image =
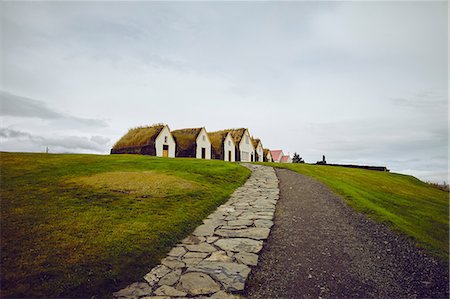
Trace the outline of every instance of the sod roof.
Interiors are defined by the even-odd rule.
[[[203,128],[188,128],[186,129],[182,129],[171,131],[171,133],[175,140],[178,147],[183,150],[190,150],[194,148],[196,144],[196,140],[199,134]]]
[[[230,131],[223,130],[222,131],[210,132],[208,134],[209,139],[210,139],[213,150],[218,154],[222,155],[223,149],[223,144],[229,132]]]
[[[238,128],[236,129],[227,129],[215,132],[214,133],[224,132],[227,133],[229,132],[236,146],[238,146],[243,137],[245,132],[248,129],[244,128]]]
[[[268,149],[263,148],[263,153],[265,157],[266,155],[267,157],[268,153],[270,153],[270,150]]]
[[[158,125],[146,126],[142,126],[129,129],[129,130],[122,138],[117,141],[113,147],[113,149],[117,149],[130,147],[143,146],[154,144],[155,140],[165,126],[164,124],[156,124]]]
[[[251,138],[252,142],[253,145],[255,149],[256,149],[259,143],[261,142],[260,139],[257,138],[253,139],[255,138]]]

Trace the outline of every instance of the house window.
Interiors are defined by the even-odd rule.
[[[202,137],[203,141],[207,140],[206,139],[206,136],[204,134]]]
[[[231,146],[231,141],[228,141],[228,145]]]
[[[164,142],[167,143],[167,141],[168,137],[166,135],[164,138]]]
[[[248,136],[245,136],[246,145],[247,144],[249,144],[249,140]]]

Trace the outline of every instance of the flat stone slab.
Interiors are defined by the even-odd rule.
[[[212,236],[214,233],[215,228],[219,225],[217,224],[211,224],[207,223],[209,224],[204,224],[197,227],[193,233],[193,235],[198,236]]]
[[[161,260],[161,264],[153,268],[144,278],[144,282],[137,282],[113,294],[114,298],[148,298],[170,299],[191,298],[233,299],[241,297],[232,293],[244,290],[246,280],[251,271],[250,267],[258,265],[258,254],[263,246],[263,240],[267,239],[273,224],[272,220],[279,194],[277,177],[273,168],[259,165],[245,164],[244,166],[252,170],[252,174],[245,184],[234,191],[227,202],[219,207],[203,221],[203,224],[197,227],[192,234],[184,239],[171,250],[166,257]]]
[[[160,285],[172,286],[178,282],[180,277],[181,277],[182,270],[181,269],[177,269],[169,273],[160,279],[158,283]]]
[[[228,256],[226,251],[217,251],[213,253],[209,256],[209,257],[205,259],[205,261],[228,262],[232,262],[232,259],[229,255]]]
[[[176,289],[172,287],[165,285],[163,285],[156,290],[155,289],[155,294],[161,296],[180,297],[186,296],[187,294],[187,293]]]
[[[201,262],[196,266],[188,269],[187,271],[203,272],[208,274],[216,280],[222,284],[226,291],[239,291],[243,290],[245,285],[245,281],[251,270],[247,265],[236,263],[229,262],[225,262],[205,261],[207,260]]]
[[[268,228],[270,229],[273,225],[274,224],[273,221],[269,220],[256,220],[255,219],[254,224],[256,227],[261,227]]]
[[[161,264],[168,267],[172,269],[182,268],[185,267],[185,263],[180,260],[176,258],[170,257],[166,258],[161,261]]]
[[[199,243],[201,244],[193,245],[186,245],[186,248],[189,250],[187,251],[200,252],[212,252],[216,251],[216,248],[208,243]]]
[[[214,243],[217,246],[221,249],[226,251],[239,252],[244,252],[257,253],[262,249],[263,243],[262,241],[259,241],[251,239],[245,238],[222,238],[224,239],[220,239]]]
[[[182,276],[178,285],[176,289],[184,291],[191,295],[202,295],[214,293],[220,291],[220,285],[215,282],[210,276],[205,273],[191,272],[193,273],[187,273]]]
[[[256,254],[244,252],[238,252],[240,253],[236,253],[234,256],[238,261],[244,264],[252,266],[256,266],[258,261],[258,255]]]
[[[254,239],[259,240],[267,239],[269,235],[270,231],[271,230],[267,228],[255,227],[250,227],[252,228],[238,229],[237,230],[231,229],[233,230],[227,229],[219,229],[215,231],[215,234],[224,237],[242,237]]]
[[[184,255],[186,253],[186,249],[183,247],[174,247],[169,253],[168,255],[171,256],[178,257]]]
[[[148,283],[150,286],[154,286],[160,279],[166,275],[171,272],[171,269],[166,266],[162,265],[159,265],[154,268],[146,275],[145,274],[144,278]]]

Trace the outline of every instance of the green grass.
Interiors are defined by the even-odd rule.
[[[286,168],[319,180],[345,199],[348,204],[356,210],[368,215],[372,219],[386,224],[395,230],[413,238],[418,245],[426,249],[434,255],[447,260],[449,253],[449,193],[438,189],[411,176],[393,173],[331,166],[322,166],[303,164],[293,164],[265,163],[275,167]]]
[[[113,291],[141,278],[164,257],[170,248],[186,236],[239,186],[243,184],[250,174],[249,170],[234,163],[188,159],[169,159],[132,155],[63,155],[0,153],[1,169],[1,297],[73,297],[108,296]]]

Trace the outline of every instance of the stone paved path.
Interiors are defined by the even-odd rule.
[[[253,269],[248,281],[246,290],[248,297],[253,299],[280,298],[448,298],[449,287],[448,264],[434,259],[418,248],[407,238],[392,232],[385,226],[375,222],[349,208],[344,201],[325,186],[316,180],[288,170],[276,169],[280,183],[280,196],[275,215],[275,224],[262,253],[257,267]]]
[[[152,269],[140,282],[137,282],[113,294],[117,298],[191,298],[215,298],[219,299],[238,298],[233,294],[240,294],[244,289],[245,283],[252,267],[258,264],[258,254],[263,246],[263,240],[268,238],[271,227],[276,204],[279,196],[278,181],[274,169],[269,167],[247,164],[245,166],[252,170],[252,174],[245,184],[236,190],[227,202],[210,215],[203,222],[193,233],[170,251],[167,257],[162,260],[161,264]]]

